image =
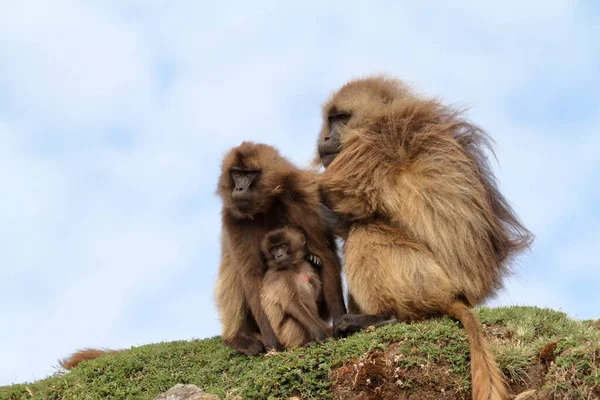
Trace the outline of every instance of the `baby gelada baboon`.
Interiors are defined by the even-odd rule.
[[[324,342],[331,333],[331,328],[319,317],[317,303],[320,296],[321,284],[318,274],[306,258],[305,245],[305,236],[301,230],[292,226],[271,231],[263,238],[261,249],[268,268],[264,278],[261,294],[261,302],[270,324],[282,345],[288,348],[303,346],[313,341]],[[313,259],[318,267],[321,263],[319,259]]]

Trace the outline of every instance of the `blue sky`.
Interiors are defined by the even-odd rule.
[[[600,242],[600,132],[600,46],[600,20],[597,4],[560,0],[531,1],[377,2],[305,1],[295,4],[271,1],[209,3],[189,1],[56,1],[5,2],[0,18],[0,178],[3,189],[0,206],[0,385],[43,378],[55,370],[56,360],[81,347],[127,347],[155,342],[207,337],[219,334],[219,323],[213,301],[213,287],[217,272],[220,202],[214,194],[220,160],[225,151],[245,139],[270,143],[301,167],[311,160],[319,127],[320,105],[333,90],[350,78],[384,72],[409,81],[418,92],[441,97],[446,102],[470,107],[469,117],[494,136],[499,163],[494,165],[503,191],[537,238],[533,251],[520,259],[518,274],[508,282],[506,291],[489,305],[523,304],[553,307],[578,318],[600,318],[600,268],[597,253]]]

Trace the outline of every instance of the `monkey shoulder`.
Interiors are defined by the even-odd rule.
[[[316,172],[308,170],[297,169],[292,171],[283,179],[281,192],[282,199],[295,202],[304,202],[314,204],[318,204],[319,200],[318,195],[318,175]]]

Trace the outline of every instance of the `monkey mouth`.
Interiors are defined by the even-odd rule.
[[[331,163],[336,158],[339,153],[340,152],[331,152],[329,153],[324,153],[320,154],[321,163],[322,163],[325,168],[327,168]]]
[[[236,208],[243,211],[247,211],[252,206],[252,202],[251,199],[238,199],[234,201],[234,204]]]

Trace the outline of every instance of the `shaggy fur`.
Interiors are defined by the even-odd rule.
[[[317,302],[321,291],[321,283],[314,269],[305,258],[306,254],[304,248],[304,236],[301,231],[292,227],[287,227],[270,232],[265,238],[261,246],[263,254],[267,261],[268,269],[264,279],[261,294],[261,303],[270,323],[283,346],[290,348],[302,346],[314,340],[323,341],[331,334],[331,329],[319,318]],[[286,243],[291,259],[286,265],[282,265],[276,261],[270,251],[272,245]]]
[[[245,354],[252,355],[263,351],[263,347],[274,347],[278,344],[260,302],[260,293],[265,272],[265,265],[261,257],[261,240],[269,231],[288,225],[296,225],[306,232],[306,251],[320,258],[323,264],[319,275],[323,288],[323,299],[320,303],[320,314],[323,319],[339,317],[345,313],[341,280],[341,267],[334,238],[324,225],[315,173],[299,169],[280,155],[276,149],[268,145],[245,142],[229,151],[224,158],[217,191],[222,200],[222,252],[215,297],[221,320],[223,342]],[[233,181],[230,172],[233,167],[241,167],[260,171],[260,175],[252,185],[254,195],[251,207],[240,210],[231,199]]]
[[[323,106],[324,122],[320,138],[330,134],[330,116],[341,113],[351,115],[340,132],[341,150],[319,179],[326,205],[350,224],[345,245],[345,267],[352,307],[365,314],[390,315],[405,321],[425,318],[439,314],[447,314],[460,320],[465,328],[471,348],[471,367],[474,399],[504,399],[508,396],[499,370],[484,341],[483,333],[475,316],[469,309],[494,295],[502,286],[502,280],[510,272],[509,263],[532,243],[533,237],[524,227],[499,191],[484,152],[491,141],[482,130],[463,119],[459,112],[434,100],[419,97],[397,80],[381,77],[373,77],[348,82]]]
[[[67,370],[71,370],[81,362],[84,361],[95,359],[104,355],[117,353],[122,350],[102,349],[95,349],[87,348],[79,350],[74,353],[69,357],[59,361],[60,365]]]

